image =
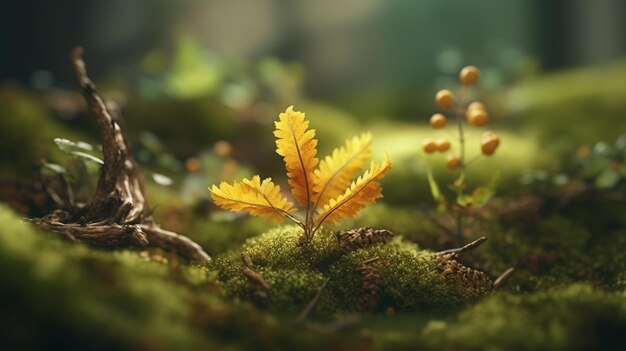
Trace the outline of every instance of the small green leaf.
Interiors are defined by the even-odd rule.
[[[52,176],[61,176],[66,182],[70,183],[74,180],[73,179],[72,175],[68,172],[66,168],[60,165],[53,163],[44,163],[41,168],[41,170],[42,174]]]
[[[434,200],[438,203],[438,211],[444,211],[448,205],[447,200],[441,193],[438,183],[435,180],[430,167],[427,167],[427,177],[432,196]]]
[[[595,179],[595,184],[597,188],[604,189],[608,189],[612,188],[617,185],[621,178],[619,173],[613,169],[607,168]]]
[[[485,205],[495,194],[497,186],[499,181],[500,176],[500,172],[498,169],[494,174],[489,182],[486,187],[484,191],[478,191],[480,192],[475,191],[473,195],[474,197],[475,205],[480,207]]]
[[[442,197],[439,186],[434,177],[432,173],[432,169],[429,167],[427,167],[427,172],[426,170],[428,183],[431,191],[431,194],[433,198],[436,202],[440,202],[441,197]]]
[[[453,187],[457,193],[461,193],[465,188],[466,187],[465,178],[465,172],[462,171],[457,179],[455,179],[453,183]]]
[[[83,160],[94,162],[101,165],[104,164],[103,160],[97,157],[87,153],[79,151],[73,151],[69,153]]]
[[[92,145],[88,143],[80,141],[76,142],[63,138],[55,138],[54,141],[59,149],[84,161],[85,160],[96,163],[101,165],[104,163],[102,159],[102,152]]]
[[[552,180],[553,184],[557,186],[562,186],[566,185],[569,181],[570,180],[567,174],[559,174],[552,178]]]
[[[171,186],[173,183],[173,179],[165,175],[158,173],[153,173],[152,175],[152,179],[158,184],[162,186]]]
[[[612,151],[611,146],[607,143],[603,141],[602,141],[595,144],[592,149],[594,154],[600,156],[606,157],[610,156],[610,155]]]
[[[467,207],[472,206],[474,202],[472,196],[467,194],[459,194],[456,200],[457,204],[463,207]]]
[[[611,165],[611,160],[605,157],[593,157],[584,164],[583,172],[583,176],[588,178],[592,178],[597,177],[607,169],[610,169]]]
[[[62,166],[54,163],[44,163],[42,167],[42,170],[50,174],[68,174],[67,170]]]
[[[492,198],[495,193],[495,189],[491,187],[486,187],[483,186],[476,188],[472,194],[472,197],[474,201],[474,206],[478,207],[482,207],[483,206]]]
[[[77,151],[75,150],[92,151],[96,149],[90,144],[85,142],[80,141],[76,142],[63,138],[55,138],[54,141],[59,148],[63,151],[68,152]]]
[[[485,185],[477,187],[472,193],[471,195],[461,194],[457,197],[457,204],[464,207],[472,206],[477,207],[482,207],[492,198],[495,193],[495,189],[498,182],[499,176],[499,170],[493,176],[489,183]]]

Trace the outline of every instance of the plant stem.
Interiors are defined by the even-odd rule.
[[[464,85],[461,89],[458,104],[455,109],[459,135],[458,136],[460,152],[459,158],[460,162],[460,171],[458,179],[464,179],[465,177],[466,164],[465,159],[465,144],[464,121],[463,121],[465,109],[463,108],[465,100],[466,87]],[[462,209],[456,213],[456,230],[455,232],[457,241],[460,242],[463,234],[463,212]],[[463,184],[459,184],[457,189],[457,198],[463,195]]]
[[[459,101],[458,106],[456,106],[456,116],[458,127],[459,136],[460,156],[459,158],[460,160],[461,175],[464,175],[465,167],[465,140],[464,127],[463,116],[464,108],[463,108],[465,97],[465,85],[461,89]]]

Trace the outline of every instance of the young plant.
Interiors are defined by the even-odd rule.
[[[222,182],[218,188],[215,184],[209,189],[215,203],[225,209],[235,211],[244,211],[256,216],[262,216],[280,222],[286,217],[298,224],[303,230],[302,243],[310,242],[316,232],[324,222],[335,223],[355,215],[364,207],[382,197],[379,180],[390,170],[391,162],[387,154],[380,165],[372,161],[369,169],[354,181],[354,176],[366,166],[371,156],[371,136],[368,132],[346,140],[345,145],[334,150],[320,162],[317,158],[317,142],[314,129],[310,129],[304,113],[295,111],[291,107],[279,115],[279,121],[275,122],[276,152],[283,157],[292,194],[297,203],[305,210],[304,219],[300,220],[292,214],[295,210],[294,205],[280,193],[280,187],[267,178],[261,181],[259,175],[231,184]]]
[[[453,148],[451,142],[446,138],[433,139],[429,138],[423,141],[423,151],[428,154],[441,153],[448,153],[446,160],[446,167],[458,173],[451,186],[455,193],[456,197],[454,201],[448,200],[442,193],[429,167],[427,175],[433,197],[438,202],[440,210],[450,213],[455,217],[455,228],[452,232],[459,241],[463,233],[463,219],[469,207],[481,207],[493,196],[496,181],[498,176],[497,171],[489,183],[478,187],[470,193],[466,193],[466,174],[468,167],[482,156],[492,156],[500,144],[500,139],[495,132],[488,130],[483,133],[479,153],[469,160],[467,157],[465,128],[469,125],[473,127],[485,127],[489,121],[489,116],[484,104],[478,101],[467,103],[466,98],[467,89],[478,82],[480,75],[479,69],[474,66],[466,66],[459,72],[459,79],[462,84],[458,101],[450,90],[444,89],[437,92],[435,98],[437,105],[445,111],[432,115],[430,119],[430,126],[434,129],[445,129],[448,123],[446,114],[452,117],[455,123],[456,132],[448,130],[454,137],[455,144]]]

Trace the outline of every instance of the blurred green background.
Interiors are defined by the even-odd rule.
[[[590,149],[599,141],[614,142],[624,131],[626,76],[626,2],[610,0],[586,1],[390,1],[375,0],[323,1],[234,0],[230,1],[92,1],[62,0],[53,2],[36,1],[2,2],[0,14],[0,148],[0,178],[26,173],[34,161],[54,155],[52,137],[63,137],[97,143],[100,137],[75,88],[67,54],[76,45],[84,45],[89,72],[107,97],[121,106],[141,162],[175,179],[175,186],[182,186],[186,161],[204,160],[200,166],[210,174],[196,182],[204,187],[214,181],[257,171],[266,176],[282,174],[280,160],[273,153],[271,123],[289,104],[306,112],[319,136],[322,156],[350,135],[372,128],[379,157],[386,150],[397,163],[389,183],[404,185],[386,190],[390,202],[411,203],[428,192],[423,175],[427,161],[436,167],[443,165],[442,156],[426,158],[419,152],[422,139],[447,135],[427,129],[428,117],[437,110],[432,97],[439,88],[458,89],[457,71],[467,63],[481,67],[482,78],[469,97],[483,100],[489,108],[492,123],[489,128],[500,132],[503,143],[498,156],[475,165],[477,180],[500,168],[505,189],[519,186],[520,177],[539,171],[557,173],[573,164],[577,148]],[[228,140],[231,173],[219,177],[213,147],[220,140]],[[478,152],[476,139],[482,130],[471,130],[469,152]]]

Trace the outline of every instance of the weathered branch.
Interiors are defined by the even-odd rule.
[[[210,258],[197,243],[182,235],[162,229],[152,220],[139,166],[133,158],[119,121],[116,109],[110,110],[97,92],[96,87],[87,74],[85,63],[82,57],[83,48],[76,48],[70,56],[76,77],[88,106],[102,133],[103,162],[95,195],[84,205],[74,206],[67,211],[57,210],[36,221],[42,227],[62,234],[72,240],[78,240],[94,246],[152,246],[175,252],[189,259],[196,260],[210,260]]]
[[[128,149],[126,141],[119,124],[112,116],[103,100],[97,93],[95,84],[88,77],[85,64],[82,56],[83,50],[79,47],[72,52],[71,58],[76,77],[88,106],[102,133],[103,141],[102,146],[104,163],[100,171],[100,176],[95,196],[86,206],[88,210],[84,216],[89,220],[93,220],[99,217],[109,218],[125,203],[133,204],[132,208],[128,215],[127,222],[141,221],[141,217],[148,208],[146,199],[143,193],[143,186],[137,165]]]

